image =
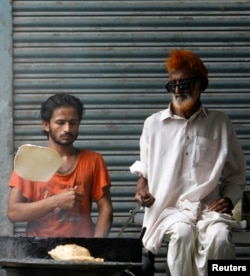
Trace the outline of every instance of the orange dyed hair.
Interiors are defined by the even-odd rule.
[[[208,73],[207,69],[200,58],[190,51],[186,50],[173,50],[170,53],[170,55],[166,60],[165,64],[167,72],[170,73],[175,70],[183,68],[188,70],[196,76],[200,78],[201,78],[202,84],[201,90],[205,90],[207,88],[208,82]]]

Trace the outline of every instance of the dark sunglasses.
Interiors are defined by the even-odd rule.
[[[190,79],[185,79],[178,81],[178,83],[175,81],[170,81],[165,84],[165,88],[168,92],[173,93],[175,92],[177,86],[181,91],[189,90],[192,83],[198,79],[196,78],[188,78]]]

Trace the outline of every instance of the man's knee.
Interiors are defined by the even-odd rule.
[[[172,228],[172,236],[171,238],[179,239],[183,240],[184,239],[189,239],[193,237],[194,233],[192,226],[186,223],[178,222],[179,223],[175,223],[171,228]]]
[[[206,230],[207,239],[211,241],[215,241],[217,245],[222,245],[225,243],[226,243],[230,242],[231,238],[231,231],[227,224],[221,223],[217,223],[215,224],[210,226],[208,230],[207,232]]]

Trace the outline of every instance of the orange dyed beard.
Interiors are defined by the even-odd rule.
[[[191,95],[185,94],[184,99],[180,98],[180,96],[178,97],[175,96],[177,95],[173,95],[172,100],[172,105],[174,109],[174,110],[182,112],[186,112],[191,110],[195,103],[197,99],[190,96]]]

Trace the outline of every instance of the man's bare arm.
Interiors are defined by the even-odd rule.
[[[77,193],[76,189],[70,189],[62,192],[62,193],[34,202],[28,202],[22,195],[20,190],[16,188],[12,188],[9,194],[8,203],[8,208],[7,213],[8,217],[11,222],[20,222],[31,221],[43,216],[49,213],[49,212],[57,207],[68,209],[72,208],[80,203],[82,194]]]
[[[104,194],[102,198],[97,202],[98,209],[99,215],[98,213],[98,218],[96,224],[95,230],[94,237],[107,237],[110,231],[110,229],[112,224],[113,216],[113,210],[110,193],[109,187],[105,187],[104,190]]]

